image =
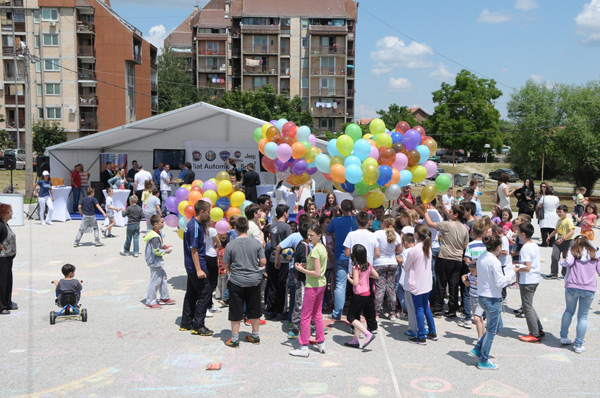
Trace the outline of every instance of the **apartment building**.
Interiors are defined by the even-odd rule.
[[[0,97],[0,106],[4,108],[5,120],[0,126],[13,134],[16,145],[24,146],[25,114],[24,48],[29,48],[29,78],[31,91],[32,119],[34,123],[39,120],[57,121],[66,129],[68,139],[73,139],[151,116],[158,112],[157,55],[156,48],[144,40],[140,31],[116,14],[110,7],[110,3],[97,0],[5,0],[0,4],[1,28],[3,48],[0,75],[2,79]]]
[[[195,83],[197,78],[194,68],[196,57],[193,50],[192,29],[190,22],[196,15],[199,11],[198,6],[195,6],[193,12],[172,32],[164,39],[164,47],[169,49],[178,56],[185,59],[186,71]]]
[[[281,0],[276,2],[265,0],[211,0],[205,7],[192,15],[190,20],[192,50],[195,60],[193,66],[198,88],[212,91],[241,89],[246,90],[256,90],[266,85],[272,86],[278,93],[301,97],[316,119],[314,129],[340,131],[343,123],[350,122],[354,119],[355,77],[355,39],[358,3],[351,0],[306,1]]]

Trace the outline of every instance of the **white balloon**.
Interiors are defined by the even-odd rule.
[[[387,200],[397,200],[401,193],[401,188],[398,184],[393,184],[389,186],[386,189],[385,195]]]
[[[360,211],[361,210],[365,209],[367,205],[367,201],[365,197],[363,196],[358,196],[353,198],[353,202],[355,209]]]

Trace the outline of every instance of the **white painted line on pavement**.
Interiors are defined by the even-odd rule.
[[[392,380],[393,385],[396,393],[396,397],[401,397],[399,386],[396,377],[394,369],[390,358],[385,340],[385,337],[382,332],[381,339],[382,343],[384,351],[384,352],[388,366]]]

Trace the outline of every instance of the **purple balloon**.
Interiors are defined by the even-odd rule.
[[[167,216],[164,219],[165,224],[170,227],[177,227],[179,223],[179,217],[173,214],[171,214]]]
[[[287,170],[289,165],[287,162],[282,162],[278,159],[276,159],[275,162],[275,166],[277,171],[283,172]]]
[[[311,133],[308,139],[308,141],[312,146],[316,146],[316,137],[312,134]]]
[[[277,122],[277,120],[271,120],[270,123],[271,124],[274,126],[276,126]]]
[[[307,169],[307,165],[305,160],[303,159],[298,159],[292,164],[291,169],[292,173],[298,175],[302,175]]]
[[[306,168],[308,169],[306,171],[308,175],[313,175],[319,170],[315,167],[311,168]]]
[[[426,177],[426,178],[430,178],[434,176],[437,171],[437,165],[435,162],[428,160],[422,164],[425,168],[427,172]]]
[[[205,182],[204,183],[202,188],[204,192],[211,190],[217,192],[217,188],[215,183],[212,181],[209,180]]]
[[[185,188],[181,187],[177,189],[175,198],[176,196],[177,203],[188,199],[189,191]]]
[[[177,209],[178,204],[177,200],[175,196],[169,196],[166,200],[166,205],[167,209],[171,212],[176,213],[178,212],[178,207]]]
[[[210,204],[212,208],[212,206],[213,204],[211,199],[206,197],[203,198],[199,200],[201,200],[206,202]]]
[[[376,146],[372,145],[371,144],[371,148],[369,157],[371,157],[377,160],[379,160],[379,151]]]
[[[411,129],[407,131],[406,131],[404,135],[404,145],[408,152],[409,151],[415,149],[421,142],[421,135],[418,131]]]

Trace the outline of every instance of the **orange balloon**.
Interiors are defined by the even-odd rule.
[[[346,181],[345,172],[345,168],[343,165],[339,164],[334,164],[331,168],[330,174],[333,180],[333,181],[337,182],[341,184],[345,182]]]
[[[192,187],[201,187],[203,185],[203,181],[198,179],[192,182]]]
[[[202,199],[202,193],[196,190],[191,190],[188,197],[188,201],[193,207],[198,200]]]
[[[292,137],[286,136],[282,136],[279,141],[279,144],[284,144],[284,143],[290,146],[291,146],[294,144],[294,140]]]
[[[225,213],[225,217],[226,217],[228,221],[233,215],[241,215],[241,211],[239,208],[235,207],[230,207]]]
[[[367,139],[367,140],[370,144],[371,145],[373,146],[377,146],[375,141],[371,139]]]
[[[265,154],[264,149],[267,142],[268,142],[266,138],[263,138],[259,140],[258,145],[259,150],[264,156]]]
[[[190,219],[194,217],[195,215],[195,211],[194,206],[190,205],[189,205],[185,207],[184,214],[186,218]]]
[[[278,134],[276,135],[269,140],[271,142],[275,142],[275,143],[279,144],[280,142],[281,137],[280,134]]]
[[[408,159],[408,166],[411,167],[418,165],[420,159],[420,155],[418,151],[415,150],[411,150],[406,153],[406,155]]]
[[[437,150],[437,144],[434,139],[428,138],[423,143],[423,145],[427,146],[429,148],[430,152],[430,154],[435,154],[435,153]]]
[[[279,130],[274,126],[272,126],[268,128],[266,132],[266,139],[270,141],[272,141],[273,137],[274,137],[279,134]]]
[[[292,158],[297,159],[299,159],[303,157],[306,149],[303,143],[301,142],[297,142],[292,145]]]
[[[393,184],[397,184],[399,182],[400,178],[400,171],[399,171],[396,169],[392,168],[392,176],[391,180],[384,186],[389,186]]]
[[[396,153],[394,149],[386,147],[381,147],[379,151],[380,152],[379,163],[381,165],[385,165],[392,166],[395,161]]]

